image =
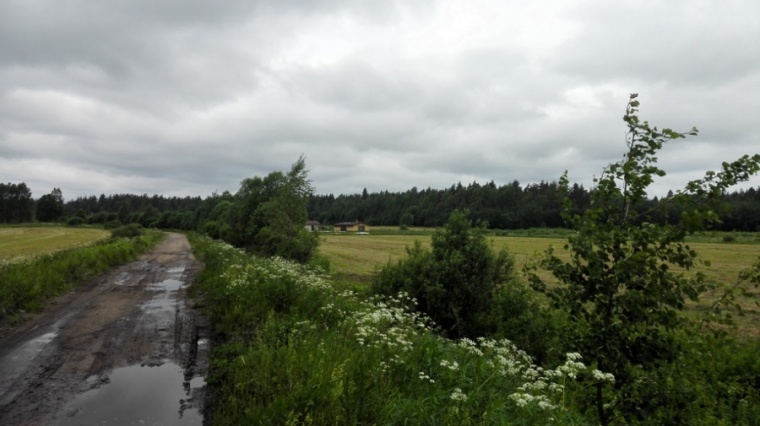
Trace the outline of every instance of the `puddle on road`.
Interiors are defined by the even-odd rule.
[[[114,370],[109,376],[94,376],[87,380],[94,387],[79,395],[67,405],[59,425],[202,425],[202,416],[198,409],[202,402],[205,383],[203,377],[187,377],[181,367],[165,359],[173,351],[159,345],[156,361]],[[165,280],[148,285],[154,296],[140,306],[143,311],[140,320],[140,328],[147,332],[157,333],[170,341],[177,315],[184,305],[183,301],[178,299],[177,294],[185,283],[181,280],[185,267],[169,268]]]
[[[93,378],[107,383],[80,395],[68,405],[64,412],[67,416],[58,424],[62,426],[82,425],[201,425],[203,419],[198,409],[202,399],[202,393],[205,382],[200,376],[186,381],[183,369],[175,364],[168,362],[154,367],[137,365],[114,370],[108,379]]]
[[[179,280],[173,279],[168,279],[158,283],[152,284],[149,288],[155,291],[160,291],[162,290],[167,291],[174,292],[178,291],[183,284],[183,282]]]
[[[168,278],[161,282],[152,284],[148,287],[154,291],[161,291],[176,292],[182,287],[183,283],[181,279],[182,275],[185,271],[185,266],[170,268],[167,270]]]
[[[157,283],[151,284],[148,288],[152,291],[158,293],[152,300],[143,304],[143,309],[147,311],[166,310],[172,309],[176,304],[176,294],[185,283],[180,279],[185,270],[183,266],[168,269],[169,278]]]

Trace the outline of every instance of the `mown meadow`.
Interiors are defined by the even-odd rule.
[[[0,226],[0,264],[19,260],[30,259],[40,255],[71,248],[87,246],[109,237],[111,233],[101,228],[46,226]]]
[[[400,231],[396,228],[387,227],[369,235],[362,235],[331,233],[322,234],[318,255],[329,260],[330,269],[335,282],[358,291],[365,290],[375,273],[386,264],[395,262],[405,257],[407,248],[412,247],[417,240],[424,246],[429,246],[433,229],[416,228],[411,232]],[[732,286],[736,281],[740,272],[752,266],[760,257],[760,233],[723,233],[703,233],[690,237],[689,244],[706,262],[696,268],[716,282]],[[563,248],[567,241],[568,230],[536,229],[509,232],[498,231],[487,237],[495,251],[505,249],[513,257],[518,268],[537,262],[549,247],[554,247],[561,258],[569,259],[569,253]],[[760,338],[760,308],[756,302],[760,297],[760,290],[747,285],[746,291],[754,297],[745,297],[739,300],[742,311],[735,319],[742,335]],[[697,318],[700,312],[709,308],[721,293],[717,288],[715,292],[704,294],[699,303],[693,305],[689,314]],[[554,279],[548,271],[538,271],[543,278],[550,282]]]
[[[119,234],[119,230],[109,232],[101,229],[52,227],[9,227],[0,229],[2,254],[4,261],[0,261],[0,325],[11,323],[22,313],[37,311],[43,307],[46,300],[65,293],[73,289],[78,285],[118,265],[131,260],[162,239],[164,234],[157,231],[148,231],[132,238],[106,237]]]

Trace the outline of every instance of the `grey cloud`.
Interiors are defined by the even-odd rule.
[[[547,12],[539,14],[516,3],[494,13],[480,28],[460,25],[468,16],[447,15],[445,0],[413,6],[400,2],[328,0],[309,1],[236,1],[219,4],[199,1],[27,2],[0,0],[0,161],[5,179],[34,181],[36,195],[65,184],[64,195],[106,192],[158,192],[199,195],[235,189],[243,178],[286,169],[303,153],[318,193],[342,193],[448,186],[458,181],[531,182],[556,179],[567,168],[571,179],[586,183],[608,163],[619,159],[624,149],[622,116],[628,92],[641,92],[643,119],[678,130],[699,127],[698,144],[674,144],[661,157],[676,179],[704,171],[715,157],[727,160],[757,149],[758,131],[754,122],[760,103],[753,91],[760,83],[760,55],[754,54],[759,29],[751,20],[760,13],[759,6],[745,1],[652,4],[596,2],[546,4]],[[547,15],[547,22],[500,22],[502,17]],[[551,22],[561,22],[565,42],[554,46]]]
[[[755,72],[760,65],[756,40],[760,39],[760,31],[756,19],[760,11],[758,3],[738,0],[726,2],[681,2],[663,3],[654,8],[628,2],[588,3],[577,10],[573,16],[580,25],[577,34],[567,40],[560,55],[555,56],[551,62],[557,71],[570,73],[589,81],[629,78],[643,79],[654,82],[665,81],[670,85],[691,87],[700,90],[725,84]]]

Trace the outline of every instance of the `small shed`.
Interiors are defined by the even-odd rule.
[[[369,226],[359,221],[352,222],[341,222],[334,224],[334,232],[358,232],[362,233],[369,232]]]
[[[310,220],[305,223],[305,229],[308,231],[313,231],[311,232],[319,231],[321,226],[321,225],[319,221]]]

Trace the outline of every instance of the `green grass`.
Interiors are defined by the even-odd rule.
[[[98,228],[47,226],[31,226],[15,227],[0,227],[0,263],[19,261],[62,250],[89,245],[110,237],[110,232]]]

